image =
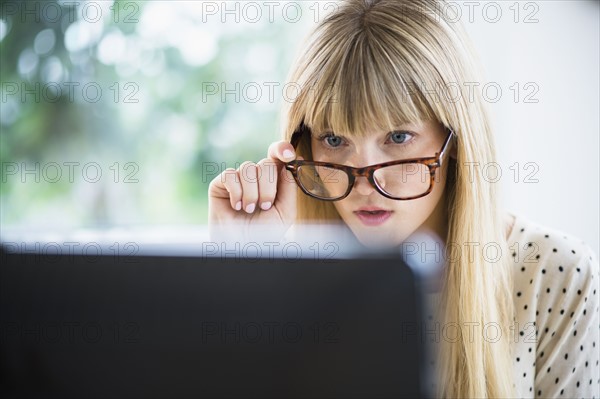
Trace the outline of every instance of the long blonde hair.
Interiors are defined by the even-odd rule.
[[[478,162],[480,166],[497,160],[488,113],[480,92],[465,95],[465,82],[481,82],[472,47],[461,25],[441,10],[451,10],[438,0],[349,0],[339,3],[336,11],[321,22],[310,36],[289,77],[300,90],[283,114],[284,137],[287,141],[301,122],[316,131],[330,130],[359,135],[374,129],[388,131],[401,124],[425,120],[436,121],[453,129],[456,135],[456,160],[450,164],[446,189],[448,225],[447,248],[447,264],[440,302],[444,321],[466,326],[477,324],[480,328],[492,324],[502,327],[500,340],[491,343],[481,334],[463,334],[457,342],[442,342],[438,359],[439,375],[436,394],[440,397],[514,397],[514,390],[509,329],[514,317],[510,265],[506,256],[496,259],[474,256],[468,243],[498,244],[505,255],[508,251],[498,204],[497,186],[486,180],[478,168],[469,169],[470,162]],[[332,203],[312,199],[298,191],[298,222],[341,221]],[[310,146],[305,142],[298,147],[298,154],[310,157]]]

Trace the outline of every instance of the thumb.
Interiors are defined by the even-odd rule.
[[[298,187],[292,173],[288,170],[286,170],[284,165],[281,170],[279,175],[277,191],[277,196],[274,205],[285,218],[295,221],[297,210],[297,195]],[[302,160],[302,157],[298,156],[296,160]]]

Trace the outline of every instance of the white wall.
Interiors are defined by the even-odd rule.
[[[481,2],[474,9],[472,22],[469,21],[468,9],[464,2],[458,2],[463,12],[461,21],[471,36],[486,72],[485,82],[496,82],[503,91],[499,102],[491,103],[496,93],[490,88],[488,93],[496,130],[502,174],[501,181],[505,205],[508,209],[539,223],[579,237],[599,253],[599,92],[600,7],[597,1],[564,1],[517,2],[520,13],[515,23],[515,1]],[[488,22],[495,18],[494,5],[501,5],[502,15],[497,23]],[[514,101],[515,90],[509,88],[517,81],[521,96],[518,102]],[[509,168],[519,162],[520,174],[515,184],[515,170]],[[526,103],[523,97],[529,93],[537,103]],[[534,82],[540,90],[533,94],[535,86],[525,87],[527,82]],[[495,3],[487,7],[487,22],[482,13],[486,3]],[[527,15],[539,22],[523,23]],[[538,182],[524,183],[528,174]],[[526,170],[525,163],[532,163]]]

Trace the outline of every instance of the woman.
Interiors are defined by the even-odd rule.
[[[280,226],[282,232],[295,223],[342,222],[364,246],[399,245],[420,231],[433,232],[445,242],[445,264],[437,314],[444,327],[452,323],[464,329],[457,339],[442,339],[435,365],[438,371],[435,388],[439,397],[599,397],[598,332],[598,263],[592,251],[578,240],[500,210],[496,184],[487,181],[473,162],[483,165],[496,161],[494,138],[481,94],[467,95],[457,91],[466,82],[480,81],[465,33],[438,1],[352,0],[344,2],[316,28],[289,79],[303,88],[286,113],[285,140],[270,145],[267,157],[256,164],[247,161],[236,170],[228,169],[212,181],[209,190],[209,218],[211,226],[241,221],[245,226],[263,223]],[[497,326],[501,333],[490,339],[489,326]],[[481,249],[494,247],[495,255]],[[468,334],[465,327],[475,328],[474,333]],[[368,170],[356,168],[378,165]]]

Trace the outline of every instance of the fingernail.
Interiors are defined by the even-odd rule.
[[[240,201],[238,201],[235,206],[235,210],[239,211],[240,209],[241,211],[242,206],[242,202]]]
[[[284,158],[292,158],[294,157],[294,153],[292,151],[285,149],[287,150],[284,150],[283,154]]]
[[[255,209],[255,204],[249,204],[246,208],[246,212],[248,213],[252,213]]]
[[[271,206],[271,202],[263,202],[261,205],[261,209],[266,210],[268,210]]]

